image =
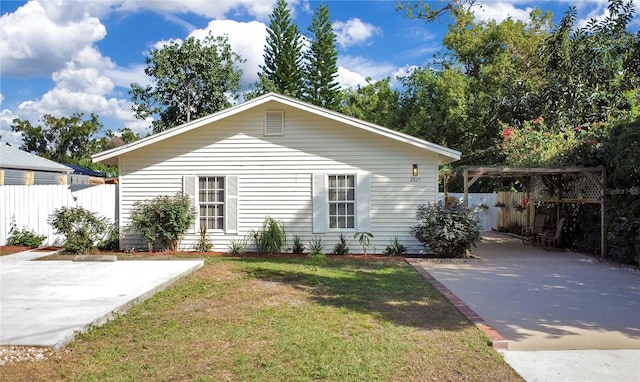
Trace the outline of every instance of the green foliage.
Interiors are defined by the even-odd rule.
[[[143,86],[131,83],[131,94],[134,105],[133,109],[137,118],[144,120],[151,116],[159,115],[159,119],[154,120],[152,130],[156,133],[232,106],[228,96],[235,97],[239,89],[242,72],[237,65],[243,62],[242,58],[232,50],[227,37],[215,37],[210,34],[203,41],[190,37],[180,43],[173,41],[160,48],[153,49],[146,59],[145,73],[153,79],[155,86]]]
[[[407,251],[407,247],[400,243],[399,238],[396,236],[386,248],[384,253],[388,256],[393,257],[402,256],[406,255]]]
[[[265,65],[261,67],[260,79],[256,86],[257,90],[255,96],[272,90],[281,94],[301,99],[304,91],[302,41],[302,37],[297,26],[292,21],[286,0],[277,0],[275,8],[269,18],[266,43],[264,47],[264,59]]]
[[[314,256],[322,255],[322,253],[326,244],[325,242],[322,238],[318,237],[313,237],[309,242],[307,246],[308,246],[309,250],[309,256],[313,257]]]
[[[479,231],[480,223],[479,217],[470,209],[459,206],[455,206],[451,208],[447,208],[441,205],[420,205],[417,207],[416,218],[420,224],[413,227],[411,232],[414,237],[438,256],[443,257],[465,257],[467,251],[481,239]]]
[[[102,250],[114,251],[119,250],[119,229],[114,227],[110,227],[106,236],[103,240],[99,242],[97,247]]]
[[[369,232],[356,232],[353,236],[353,238],[357,238],[358,242],[359,242],[363,249],[363,254],[365,255],[367,254],[367,250],[370,246],[370,239],[374,237],[374,235]]]
[[[181,238],[195,221],[195,211],[191,205],[188,196],[178,193],[173,196],[159,196],[153,199],[135,203],[131,215],[131,229],[137,232],[147,244],[149,252],[153,250],[153,246],[156,240],[160,240],[164,248],[173,251],[177,250],[178,244]]]
[[[391,88],[390,78],[374,82],[371,78],[366,78],[367,84],[363,86],[358,85],[356,89],[343,89],[341,97],[343,100],[340,112],[347,115],[373,123],[392,128],[400,128],[402,125],[401,121],[404,115],[403,111],[399,103],[399,92]]]
[[[337,67],[337,61],[336,36],[331,25],[329,13],[329,8],[322,3],[315,12],[312,18],[312,23],[308,29],[311,35],[309,50],[305,53],[306,62],[304,70],[305,74],[305,90],[304,99],[313,104],[333,110],[338,109],[340,98],[339,89],[339,85],[336,80],[338,68]]]
[[[271,217],[266,217],[261,229],[252,232],[252,235],[256,249],[260,253],[277,254],[285,252],[286,244],[286,235],[284,223],[280,221],[277,221]]]
[[[229,245],[228,252],[229,255],[236,256],[242,254],[245,250],[246,245],[245,244],[244,240],[240,240],[235,239],[231,240]]]
[[[292,250],[292,254],[301,254],[305,251],[305,246],[301,239],[299,235],[294,235]]]
[[[64,207],[54,210],[54,213],[50,215],[48,221],[57,233],[65,236],[66,240],[65,245],[65,252],[79,254],[88,253],[95,248],[96,243],[107,231],[109,224],[108,219],[97,214],[80,207]]]
[[[640,218],[630,218],[620,215],[617,219],[613,220],[609,228],[607,237],[611,252],[616,260],[626,264],[640,264]]]
[[[334,247],[333,253],[337,255],[345,255],[349,254],[349,249],[346,236],[344,234],[340,234],[339,239],[339,241]]]
[[[9,235],[7,245],[14,246],[25,246],[33,248],[40,247],[47,237],[44,235],[39,235],[36,233],[25,228],[21,229],[18,229],[15,222],[15,218],[12,218],[10,226]]]
[[[211,251],[213,247],[213,243],[211,242],[207,236],[207,228],[205,225],[201,225],[200,228],[200,232],[198,241],[194,246],[194,250],[198,252],[207,252]]]
[[[83,158],[87,158],[92,154],[98,152],[99,148],[94,137],[103,126],[96,115],[91,114],[87,121],[83,119],[83,113],[76,113],[68,117],[56,117],[52,115],[44,115],[41,120],[42,125],[34,126],[27,120],[14,119],[11,127],[12,131],[21,133],[23,142],[20,149],[60,163],[74,163]]]

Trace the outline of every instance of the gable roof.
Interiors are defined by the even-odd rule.
[[[342,123],[398,141],[412,145],[438,154],[440,164],[444,164],[459,160],[461,152],[393,130],[371,123],[367,122],[289,97],[274,93],[269,93],[232,107],[147,137],[134,142],[92,155],[93,161],[116,165],[119,156],[186,132],[240,113],[272,101]]]
[[[10,146],[5,144],[0,144],[0,168],[6,169],[29,170],[47,171],[52,172],[69,173],[73,171],[72,169],[64,165],[58,163]]]

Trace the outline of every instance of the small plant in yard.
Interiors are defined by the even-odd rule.
[[[353,237],[358,239],[359,242],[363,249],[363,254],[365,255],[367,254],[367,250],[370,246],[370,239],[374,237],[374,235],[369,232],[356,232]]]
[[[12,218],[10,226],[8,242],[7,244],[11,246],[24,246],[34,248],[41,246],[46,239],[46,235],[40,235],[25,228],[21,229],[17,229],[17,226],[15,222],[15,218]]]
[[[178,192],[175,196],[159,196],[153,199],[135,203],[131,216],[132,223],[130,228],[138,233],[146,242],[149,251],[153,251],[153,247],[156,240],[160,240],[164,248],[173,251],[177,250],[179,242],[183,236],[194,222],[196,214],[194,209],[190,204],[189,197]]]
[[[98,244],[98,248],[102,250],[112,251],[119,250],[119,229],[112,226],[109,230],[105,238]]]
[[[228,250],[228,254],[234,256],[235,256],[239,255],[243,253],[245,249],[245,244],[243,240],[232,239],[229,244]]]
[[[396,236],[386,248],[385,250],[385,254],[392,257],[399,256],[404,256],[407,252],[407,247],[400,243],[399,238]]]
[[[198,242],[194,245],[194,250],[198,252],[207,252],[211,251],[213,247],[213,243],[211,242],[207,236],[207,228],[205,225],[201,225],[203,226],[200,226],[200,233]]]
[[[49,217],[49,222],[57,233],[65,236],[66,240],[65,245],[65,252],[80,254],[90,252],[95,246],[97,241],[107,232],[108,226],[108,219],[100,216],[81,207],[64,207],[55,210]]]
[[[305,251],[305,246],[301,239],[299,235],[295,235],[293,240],[292,253],[295,254],[301,254]]]
[[[478,216],[470,209],[460,206],[453,208],[447,208],[441,205],[420,205],[417,207],[416,218],[420,223],[412,228],[412,235],[426,247],[430,248],[436,255],[443,257],[465,257],[468,250],[480,240],[480,235],[479,230],[480,220]]]
[[[337,255],[345,255],[349,254],[349,248],[347,242],[346,236],[344,234],[340,234],[339,238],[339,242],[335,245],[333,253]]]
[[[323,250],[326,243],[325,242],[322,238],[318,237],[314,237],[314,238],[310,240],[308,244],[309,252],[309,256],[312,257],[320,255],[322,255]]]
[[[286,235],[284,223],[280,221],[276,221],[273,217],[266,217],[264,222],[262,228],[257,231],[253,231],[252,235],[256,248],[259,253],[263,253],[276,254],[285,252],[286,244]]]

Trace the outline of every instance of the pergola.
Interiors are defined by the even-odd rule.
[[[605,200],[605,179],[606,173],[604,167],[578,167],[556,168],[504,168],[482,167],[469,167],[464,169],[464,203],[468,207],[468,190],[477,180],[483,177],[501,178],[508,177],[519,179],[525,185],[528,203],[542,202],[555,203],[559,206],[560,203],[586,204],[600,204],[601,217],[600,228],[601,243],[600,250],[602,259],[606,256],[606,236],[604,206]]]

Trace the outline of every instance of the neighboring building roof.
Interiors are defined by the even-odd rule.
[[[101,173],[102,172],[92,170],[87,168],[72,164],[66,163],[65,162],[65,166],[67,166],[74,170],[73,171],[74,174],[85,175],[96,177],[105,177],[105,174]]]
[[[437,153],[441,164],[445,164],[458,160],[461,154],[460,152],[393,130],[338,113],[330,110],[275,93],[269,93],[264,95],[218,112],[147,137],[131,143],[92,155],[93,161],[116,165],[119,156],[186,132],[240,113],[268,102],[274,101],[301,110],[374,133]]]
[[[7,169],[32,170],[68,173],[73,171],[71,168],[53,161],[38,156],[4,144],[0,144],[0,168]]]

